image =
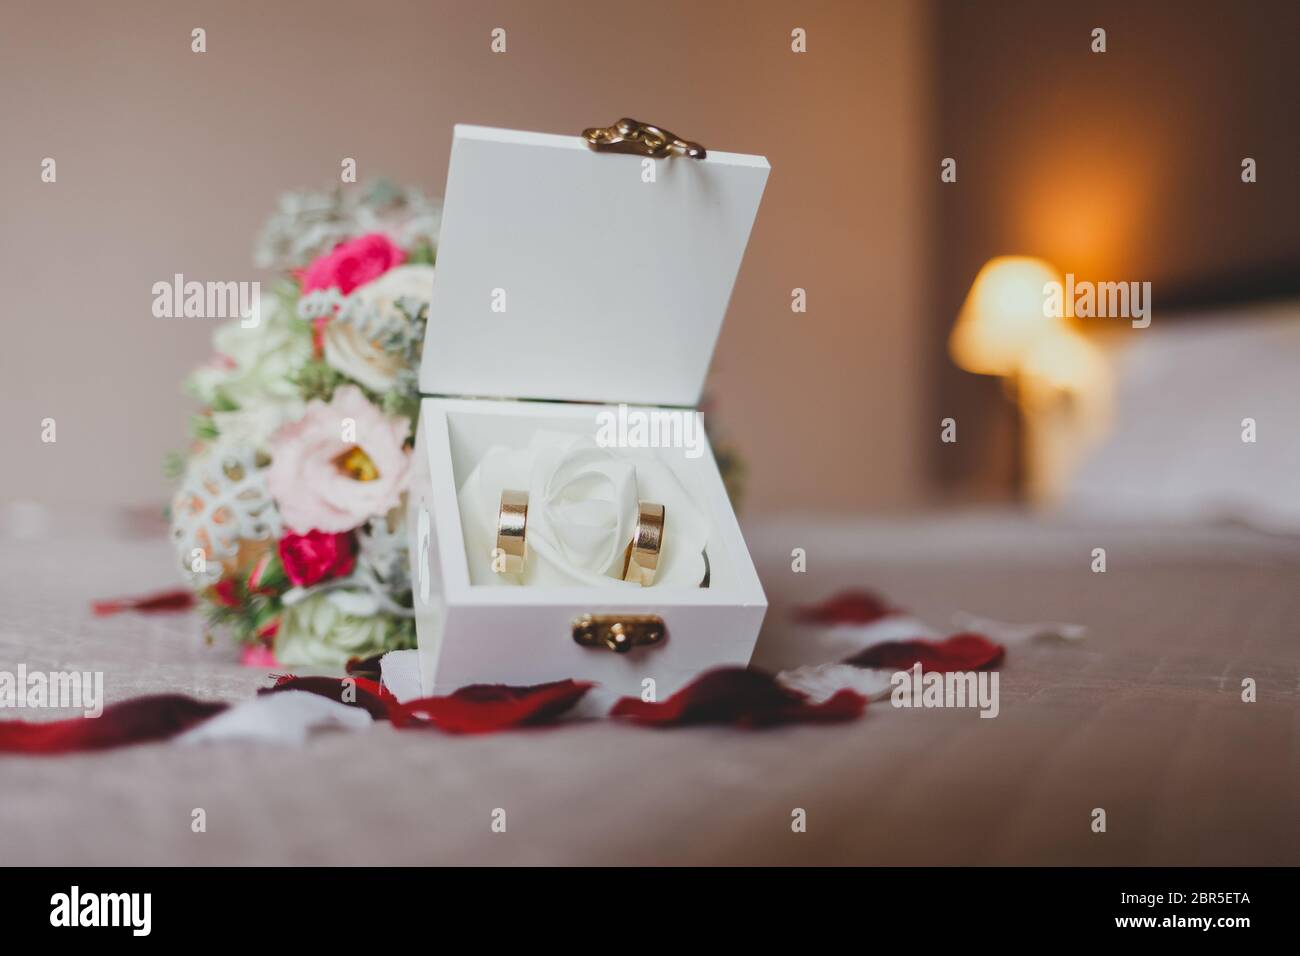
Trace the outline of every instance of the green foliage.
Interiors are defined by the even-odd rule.
[[[384,394],[379,404],[387,416],[402,416],[411,420],[410,434],[413,439],[418,423],[418,418],[420,406],[420,396],[417,390],[395,388]]]
[[[726,445],[715,449],[715,458],[729,498],[734,509],[739,513],[743,502],[747,475],[745,463],[733,447]]]
[[[208,630],[228,632],[239,644],[255,645],[264,643],[258,632],[281,614],[282,606],[278,596],[250,592],[241,581],[235,580],[233,589],[238,605],[233,607],[209,601],[206,611]]]
[[[212,411],[221,412],[227,412],[236,411],[240,408],[239,404],[228,395],[222,388],[218,387],[214,392],[211,407]]]
[[[250,607],[243,602],[237,607],[230,607],[221,604],[211,603],[206,608],[207,627],[209,631],[217,631],[228,632],[239,644],[254,644],[260,641],[256,634],[257,628],[255,618]]]
[[[297,304],[302,292],[298,282],[288,278],[281,278],[274,281],[271,291],[284,315],[297,317]]]
[[[412,618],[395,618],[390,640],[390,649],[395,650],[414,649],[417,645],[416,621]]]
[[[186,466],[186,458],[183,453],[173,450],[165,454],[162,467],[164,476],[169,480],[177,480],[184,474]]]
[[[347,378],[339,372],[320,359],[312,359],[301,368],[293,378],[293,382],[299,389],[304,400],[320,399],[327,402],[332,398],[334,391],[338,386],[347,382]]]
[[[199,441],[213,441],[218,437],[219,431],[216,424],[210,416],[199,414],[191,417],[190,428],[192,437]]]
[[[431,243],[426,240],[422,240],[409,251],[406,264],[419,264],[434,265],[436,261],[436,253]]]

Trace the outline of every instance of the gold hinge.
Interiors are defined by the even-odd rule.
[[[697,159],[704,159],[707,154],[703,145],[682,139],[675,134],[654,125],[642,123],[630,118],[622,118],[614,125],[604,128],[598,127],[584,130],[583,135],[590,147],[598,151],[644,155],[655,158],[663,158],[672,155],[679,155]]]
[[[649,646],[661,643],[667,635],[667,630],[662,618],[656,615],[624,615],[614,614],[598,615],[586,614],[574,620],[572,631],[575,642],[585,647],[605,647],[617,653],[625,653],[638,646]]]

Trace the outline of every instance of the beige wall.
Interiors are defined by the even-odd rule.
[[[177,272],[201,279],[266,279],[251,268],[251,242],[279,191],[333,182],[342,156],[356,157],[362,177],[387,174],[441,193],[454,121],[561,132],[634,114],[727,150],[766,153],[774,168],[714,364],[715,416],[750,459],[750,511],[866,509],[905,503],[918,495],[920,474],[922,195],[932,165],[925,156],[925,7],[907,2],[782,3],[371,3],[125,2],[7,3],[0,45],[3,330],[0,500],[150,508],[168,494],[159,459],[184,445],[190,404],[179,390],[184,373],[208,355],[208,322],[154,319],[150,285]],[[487,35],[497,25],[508,30],[508,54],[491,55]],[[792,55],[788,36],[795,25],[808,30],[808,54]],[[809,313],[791,314],[790,291],[808,289]],[[207,29],[208,53],[190,53],[190,29]],[[40,420],[57,419],[58,443],[40,443]],[[57,159],[58,183],[40,183],[41,160]]]

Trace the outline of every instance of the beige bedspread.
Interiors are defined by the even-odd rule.
[[[1167,864],[1300,863],[1300,541],[1237,529],[1084,528],[1000,514],[863,521],[838,530],[799,520],[748,529],[751,546],[773,605],[757,659],[773,668],[799,662],[786,610],[846,586],[871,586],[938,626],[960,610],[1008,621],[1049,619],[1086,624],[1090,634],[1081,644],[1013,647],[1001,675],[1001,714],[991,721],[968,711],[899,710],[877,703],[855,724],[749,732],[716,728],[657,731],[601,724],[466,738],[388,728],[319,736],[299,750],[240,744],[144,746],[90,756],[0,759],[0,856],[7,864],[560,863]],[[0,668],[104,670],[110,701],[162,690],[239,701],[264,683],[265,674],[237,666],[228,647],[205,647],[196,615],[92,619],[90,599],[173,585],[168,546],[161,540],[64,539],[31,544],[0,542]],[[793,547],[808,549],[807,574],[789,570]],[[1089,571],[1094,547],[1107,548],[1107,573]],[[1245,676],[1258,682],[1258,703],[1240,701]],[[791,832],[792,809],[807,811],[807,833]],[[507,809],[507,832],[491,832],[493,809]],[[1106,809],[1107,833],[1091,832],[1091,812]],[[207,833],[191,832],[192,810],[206,810]]]

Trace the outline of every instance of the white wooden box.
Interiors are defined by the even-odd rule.
[[[422,684],[425,694],[443,694],[474,683],[531,684],[568,678],[596,681],[614,693],[639,695],[651,677],[660,700],[711,666],[748,663],[767,604],[707,441],[697,458],[676,447],[644,450],[669,466],[707,520],[708,586],[593,587],[485,585],[469,564],[491,556],[469,552],[458,490],[490,447],[526,443],[538,430],[592,436],[600,409],[626,402],[631,412],[696,405],[769,170],[764,158],[710,151],[706,159],[657,159],[592,151],[582,138],[465,126],[455,127],[432,300],[420,378],[422,401],[408,514]],[[668,638],[623,654],[575,642],[573,622],[584,615],[658,615]],[[669,514],[665,550],[675,529]]]

